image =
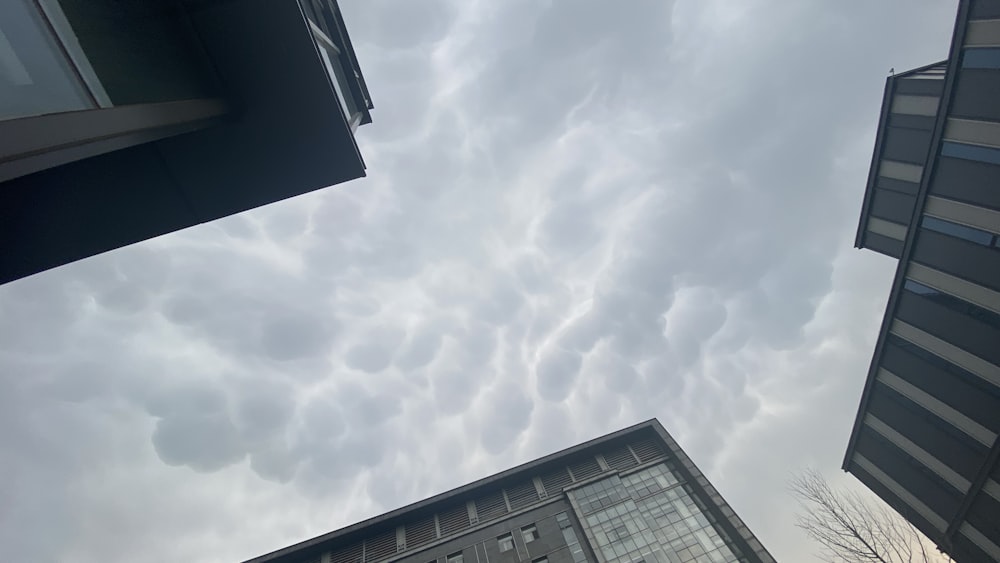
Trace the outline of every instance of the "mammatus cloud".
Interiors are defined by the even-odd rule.
[[[647,1],[623,11],[606,2],[344,2],[342,8],[377,107],[376,122],[358,131],[370,177],[90,259],[0,287],[0,560],[236,561],[298,541],[643,419],[658,416],[780,560],[805,561],[815,549],[795,532],[784,484],[787,469],[806,464],[835,470],[845,443],[893,268],[889,259],[850,249],[886,71],[942,58],[955,6],[803,3],[787,5]]]

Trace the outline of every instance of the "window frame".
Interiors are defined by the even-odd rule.
[[[997,247],[997,235],[985,230],[938,217],[933,215],[926,214],[921,217],[920,226],[925,229],[933,231],[949,236],[967,241],[985,247]]]
[[[619,541],[624,541],[631,538],[631,533],[625,524],[615,525],[615,526],[606,532],[610,541],[614,542]],[[615,536],[612,539],[612,533]]]
[[[522,539],[526,545],[541,538],[537,529],[537,525],[534,523],[528,524],[520,528]]]
[[[446,563],[463,563],[464,556],[463,551],[459,551],[454,553],[446,555]]]
[[[987,145],[981,145],[947,139],[941,141],[940,156],[986,163],[996,165],[1000,165],[1000,149]]]
[[[333,86],[346,121],[352,132],[356,131],[362,118],[362,113],[354,96],[349,84],[343,83],[338,75],[335,65],[339,66],[341,73],[346,81],[347,72],[341,59],[342,49],[328,37],[324,31],[312,21],[307,19],[324,67]],[[354,105],[355,111],[350,110]]]
[[[963,49],[961,56],[961,68],[966,69],[995,69],[1000,68],[1000,48],[992,47],[970,47]]]
[[[515,541],[512,532],[505,532],[497,537],[498,548],[501,554],[516,549]],[[509,546],[505,548],[506,540],[509,540]]]

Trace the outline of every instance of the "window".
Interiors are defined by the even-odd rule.
[[[539,558],[532,560],[532,563],[548,563],[548,558],[544,556]]]
[[[968,49],[964,51],[962,59],[962,68],[993,69],[1000,68],[1000,49],[992,48],[977,48],[973,49]]]
[[[892,113],[913,115],[936,116],[939,101],[938,97],[934,96],[902,95],[897,94],[893,98],[891,108]]]
[[[994,164],[1000,164],[1000,150],[992,147],[968,144],[951,141],[943,141],[941,147],[941,155],[943,156],[983,162]]]
[[[457,552],[452,554],[447,555],[446,563],[463,563],[463,556],[462,552]]]
[[[3,94],[0,98],[0,121],[9,119],[67,111],[93,109],[86,86],[76,75],[76,67],[65,53],[63,41],[54,34],[45,12],[36,7],[34,2],[3,2],[0,6],[0,84]]]
[[[923,228],[966,240],[985,246],[995,246],[995,238],[993,234],[982,230],[929,216],[924,216],[921,222]]]
[[[614,528],[608,531],[607,534],[610,541],[621,541],[626,539],[630,537],[629,531],[626,526],[622,525]]]
[[[345,116],[354,131],[360,122],[361,116],[348,82],[347,77],[341,62],[341,50],[320,28],[310,21],[309,23],[316,38],[322,60],[326,68]]]
[[[953,295],[943,292],[910,279],[906,279],[904,283],[904,289],[940,304],[954,311],[972,318],[996,328],[1000,330],[1000,314],[973,304]]]
[[[879,162],[879,169],[878,176],[888,178],[915,183],[919,183],[922,177],[923,167],[919,165],[884,159]]]
[[[498,546],[501,553],[514,549],[514,542],[513,537],[511,533],[506,533],[497,537]]]
[[[526,544],[536,540],[540,537],[536,527],[534,524],[530,524],[521,528],[521,531],[523,539]]]
[[[556,519],[558,524],[561,529],[565,529],[571,527],[569,519],[566,513],[565,512],[557,514]]]

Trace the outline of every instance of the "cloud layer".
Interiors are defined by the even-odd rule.
[[[788,469],[812,463],[836,477],[894,266],[889,259],[851,249],[886,70],[922,65],[945,56],[953,3],[747,3],[641,0],[625,11],[607,2],[343,2],[344,14],[377,106],[374,124],[358,130],[370,177],[113,252],[0,287],[0,559],[13,561],[238,560],[284,546],[649,417],[659,417],[779,560],[807,561],[815,549],[793,528],[792,506],[783,489]]]

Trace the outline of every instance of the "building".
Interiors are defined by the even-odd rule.
[[[948,60],[888,77],[856,244],[898,259],[898,265],[843,466],[959,562],[1000,561],[1000,443],[997,438],[1000,428],[1000,1],[961,0]]]
[[[354,139],[355,128],[371,121],[372,104],[336,0],[13,0],[0,2],[0,283],[149,238],[366,175],[365,165]]]
[[[771,562],[775,561],[659,423],[651,420],[576,446],[362,522],[253,559],[252,563],[589,563]]]

